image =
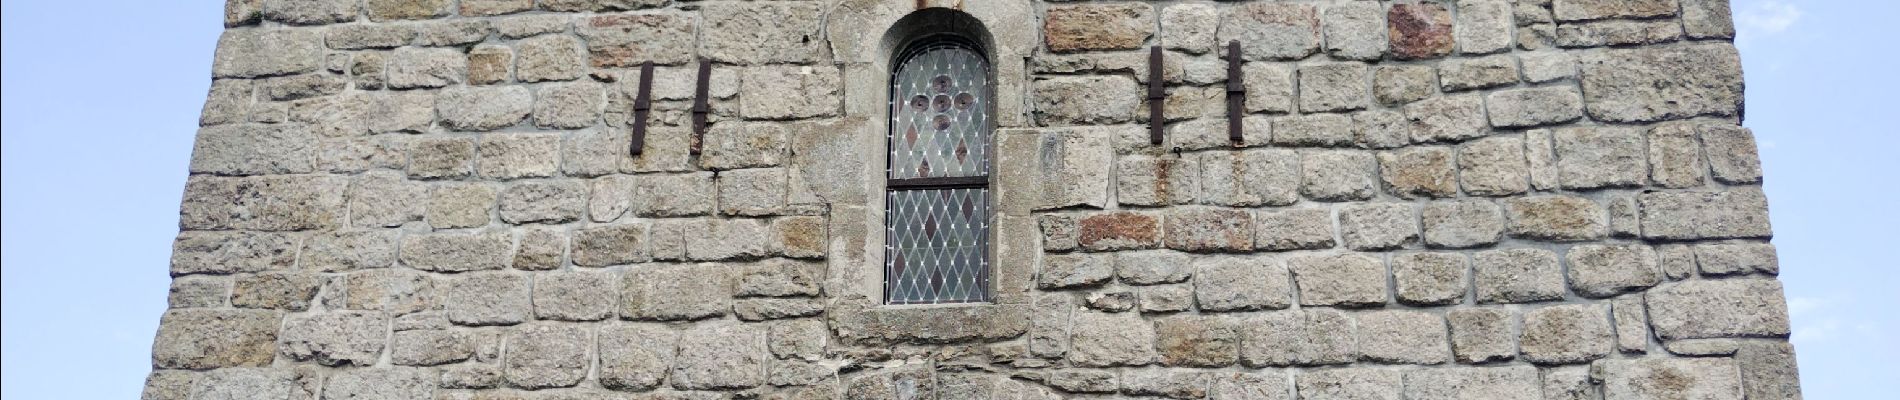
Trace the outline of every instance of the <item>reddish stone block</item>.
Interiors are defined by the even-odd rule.
[[[1440,57],[1450,54],[1454,47],[1452,16],[1443,5],[1435,3],[1395,4],[1387,13],[1390,47],[1393,54],[1401,59],[1420,59]]]

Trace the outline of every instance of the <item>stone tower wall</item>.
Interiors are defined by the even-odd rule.
[[[1752,133],[1741,127],[1744,85],[1726,0],[1117,1],[230,0],[182,203],[168,310],[156,337],[145,399],[955,399],[1146,398],[1209,399],[1799,399],[1788,321]],[[994,303],[927,306],[882,306],[884,114],[891,60],[906,39],[942,30],[973,37],[992,60],[996,85]],[[1245,101],[1241,142],[1227,139],[1225,43],[1239,40]],[[642,62],[656,62],[643,154],[629,155]],[[695,59],[711,59],[709,127],[694,155]],[[1165,121],[1148,121],[1149,46],[1164,47]],[[1164,144],[1149,144],[1149,123],[1164,123]]]

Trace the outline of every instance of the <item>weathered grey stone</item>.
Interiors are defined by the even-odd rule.
[[[1184,282],[1193,276],[1195,269],[1190,263],[1189,254],[1167,251],[1117,252],[1114,260],[1116,275],[1122,283],[1133,285],[1148,285]]]
[[[1141,287],[1136,293],[1142,313],[1152,314],[1159,313],[1170,313],[1188,311],[1194,302],[1194,288],[1188,284],[1171,284]]]
[[[1582,117],[1582,106],[1581,97],[1571,88],[1550,87],[1546,88],[1517,89],[1493,92],[1487,96],[1488,113],[1492,126],[1500,128],[1519,128],[1566,123],[1578,120]]]
[[[1649,335],[1648,326],[1648,319],[1644,310],[1644,303],[1641,295],[1633,295],[1616,298],[1612,300],[1612,316],[1614,324],[1618,350],[1623,353],[1645,353],[1647,349]]]
[[[443,126],[454,130],[467,131],[489,131],[515,125],[529,116],[533,102],[532,94],[524,87],[516,86],[503,86],[499,87],[461,87],[445,89],[437,94],[436,107],[439,112]]]
[[[1452,151],[1447,147],[1422,147],[1416,146],[1398,150],[1378,153],[1379,168],[1382,182],[1386,190],[1395,196],[1406,199],[1423,198],[1442,198],[1457,196],[1457,180]]]
[[[680,341],[679,352],[671,369],[669,382],[675,389],[690,390],[744,389],[764,384],[767,355],[766,333],[763,325],[727,323],[701,324],[685,332]]]
[[[503,371],[504,378],[513,386],[528,389],[538,389],[574,386],[587,376],[590,365],[590,352],[594,339],[591,330],[579,326],[559,325],[537,325],[524,327],[511,333],[507,339],[507,351]]]
[[[278,309],[290,311],[305,311],[324,282],[323,278],[316,275],[300,273],[267,272],[237,277],[232,283],[230,302],[232,306],[240,308],[255,308]]]
[[[294,361],[311,361],[328,366],[370,366],[376,363],[384,348],[388,325],[388,319],[378,312],[355,311],[340,311],[289,316],[286,320],[277,344],[282,355]]]
[[[495,207],[497,196],[495,189],[491,186],[474,183],[452,183],[435,186],[430,189],[427,207],[426,219],[433,228],[466,228],[483,226],[490,222],[491,210]]]
[[[1411,126],[1412,140],[1419,143],[1447,141],[1460,141],[1481,137],[1489,134],[1486,116],[1483,109],[1483,98],[1476,94],[1435,97],[1408,104],[1402,108]]]
[[[1235,320],[1225,317],[1179,316],[1155,320],[1154,325],[1156,340],[1155,346],[1159,354],[1161,364],[1165,366],[1188,367],[1218,367],[1232,365],[1238,358],[1239,339]],[[1124,379],[1124,388],[1130,385]]]
[[[579,220],[584,210],[587,197],[587,188],[582,181],[565,180],[555,181],[526,182],[512,185],[501,192],[498,209],[501,220],[511,224],[542,223],[561,223]]]
[[[171,263],[171,275],[176,276],[195,274],[224,274],[289,269],[295,261],[297,238],[286,234],[247,232],[197,232],[187,231],[180,233],[173,243]]]
[[[1160,17],[1160,42],[1169,49],[1182,51],[1193,54],[1202,54],[1211,51],[1216,47],[1215,36],[1220,13],[1219,9],[1210,4],[1176,4],[1162,7]]]
[[[460,14],[471,16],[493,16],[527,11],[533,8],[534,2],[530,0],[469,0],[460,2]]]
[[[595,125],[600,118],[606,98],[602,85],[590,82],[567,82],[542,85],[536,91],[536,98],[532,115],[535,125],[543,128],[570,129],[586,128]]]
[[[840,111],[843,86],[841,72],[835,68],[824,68],[789,66],[763,66],[743,69],[740,74],[740,114],[747,119],[788,119],[833,116]]]
[[[1528,165],[1532,188],[1539,190],[1550,190],[1559,188],[1558,179],[1561,174],[1557,164],[1552,135],[1549,130],[1540,129],[1526,132],[1525,137],[1525,154]]]
[[[1241,362],[1248,367],[1278,366],[1312,366],[1350,363],[1358,358],[1354,325],[1350,317],[1339,311],[1323,309],[1304,309],[1258,314],[1250,317],[1241,324],[1242,345],[1241,350]]]
[[[605,319],[612,315],[615,306],[614,301],[617,297],[618,281],[613,273],[577,271],[541,273],[535,275],[532,298],[534,313],[537,319],[569,321],[593,321]]]
[[[1234,206],[1289,205],[1299,201],[1300,159],[1292,150],[1257,149],[1234,152],[1221,151],[1205,152],[1198,159],[1199,196],[1195,196],[1204,204]]]
[[[1603,21],[1561,24],[1557,26],[1555,43],[1560,47],[1571,48],[1585,47],[1645,45],[1676,41],[1683,36],[1683,27],[1676,20],[1651,20],[1643,21],[1621,20]]]
[[[1253,218],[1247,211],[1220,209],[1187,209],[1174,211],[1166,215],[1165,242],[1167,248],[1184,251],[1197,252],[1222,251],[1249,251],[1253,245]]]
[[[1387,39],[1385,32],[1384,9],[1377,4],[1365,3],[1348,3],[1328,6],[1323,14],[1325,49],[1328,54],[1336,58],[1358,60],[1376,60],[1382,57],[1387,47]]]
[[[1363,109],[1369,105],[1368,69],[1365,65],[1356,63],[1306,65],[1299,69],[1300,109],[1305,113],[1349,111]]]
[[[1738,54],[1732,44],[1712,44],[1613,50],[1587,54],[1581,59],[1583,75],[1582,86],[1587,110],[1593,118],[1609,122],[1647,122],[1705,115],[1734,116],[1739,112],[1743,85]]]
[[[786,170],[781,168],[768,168],[764,169],[746,169],[725,171],[717,176],[718,202],[720,212],[726,215],[749,216],[761,216],[777,214],[785,210],[786,198]]]
[[[366,0],[368,12],[372,21],[381,21],[411,19],[426,19],[447,16],[453,7],[453,2],[449,0]]]
[[[421,138],[410,143],[409,154],[410,162],[406,171],[409,177],[421,180],[428,179],[458,179],[472,176],[476,153],[476,144],[474,138],[451,137]]]
[[[1497,205],[1488,201],[1474,200],[1453,201],[1429,203],[1424,206],[1421,215],[1424,229],[1423,240],[1429,246],[1443,248],[1464,248],[1485,246],[1497,243],[1501,237],[1505,226],[1504,216]]]
[[[180,277],[173,279],[168,292],[167,303],[169,308],[208,308],[221,307],[227,304],[233,290],[231,281],[223,277],[205,276],[198,277]]]
[[[1733,243],[1698,245],[1694,247],[1695,259],[1701,273],[1707,276],[1722,276],[1760,273],[1770,275],[1778,274],[1779,270],[1778,257],[1774,245],[1767,243]]]
[[[1510,360],[1516,356],[1518,334],[1515,330],[1513,313],[1505,309],[1493,307],[1454,309],[1445,315],[1449,323],[1451,348],[1456,362],[1470,364]]]
[[[1682,5],[1681,12],[1682,25],[1688,37],[1698,39],[1726,39],[1733,38],[1736,34],[1729,1],[1705,0],[1681,0]],[[1751,397],[1758,392],[1750,390]]]
[[[543,35],[523,39],[515,43],[515,74],[517,79],[522,82],[563,81],[578,79],[588,71],[587,56],[581,41],[570,35]]]
[[[1458,175],[1466,194],[1480,196],[1499,196],[1521,194],[1529,189],[1528,173],[1523,140],[1518,136],[1486,138],[1469,142],[1459,148],[1458,157]]]
[[[293,74],[315,71],[322,62],[323,53],[320,30],[287,28],[273,29],[233,29],[225,31],[219,38],[212,67],[212,76],[219,78],[250,78]]]
[[[1666,192],[1645,193],[1638,196],[1643,237],[1651,239],[1713,239],[1736,238],[1765,238],[1772,235],[1765,196],[1758,187],[1742,187],[1724,191]]]
[[[440,287],[443,305],[451,322],[460,325],[482,326],[487,325],[513,325],[527,320],[530,309],[530,298],[529,280],[523,276],[500,272],[478,272],[442,278]]]
[[[1270,143],[1287,146],[1347,147],[1353,145],[1354,139],[1350,117],[1340,114],[1311,114],[1277,118],[1273,120],[1273,137]]]
[[[1363,367],[1316,370],[1295,375],[1299,398],[1365,400],[1392,400],[1401,398],[1403,383],[1401,370]]]
[[[1527,365],[1501,367],[1426,369],[1407,371],[1404,378],[1405,399],[1433,400],[1468,399],[1498,399],[1519,398],[1528,394],[1537,393],[1540,389],[1539,370]]]
[[[1746,128],[1729,125],[1705,125],[1700,128],[1702,142],[1715,180],[1729,184],[1753,184],[1761,182],[1761,165],[1752,131]]]
[[[188,384],[187,393],[180,395],[179,399],[232,400],[243,399],[270,399],[275,400],[312,399],[316,391],[314,383],[306,381],[307,377],[297,371],[278,369],[254,368],[223,368],[194,375]]]
[[[201,379],[195,371],[167,370],[153,370],[147,376],[141,394],[141,400],[188,400],[194,389],[194,379]],[[249,369],[237,369],[233,368],[224,370],[226,374],[238,371],[253,371]]]
[[[401,47],[390,53],[387,66],[387,86],[392,89],[437,88],[465,82],[468,68],[466,56],[459,50],[439,48]]]
[[[476,175],[492,179],[506,179],[544,177],[550,177],[558,172],[560,134],[505,134],[503,135],[488,135],[481,138],[477,146]]]
[[[1659,269],[1655,251],[1647,245],[1582,245],[1572,248],[1567,254],[1566,259],[1569,266],[1567,275],[1571,288],[1579,295],[1596,298],[1613,296],[1617,294],[1640,291],[1662,282],[1662,273]]]
[[[1317,151],[1302,153],[1300,163],[1302,182],[1300,193],[1309,199],[1326,202],[1364,200],[1371,198],[1374,193],[1374,158],[1372,154],[1353,151]]]
[[[153,345],[152,361],[155,368],[207,369],[229,367],[262,367],[270,365],[274,355],[274,348],[282,313],[275,311],[257,310],[197,309],[166,310],[160,322],[160,327]]]
[[[1437,80],[1436,69],[1427,66],[1405,65],[1382,65],[1374,69],[1372,82],[1374,97],[1379,103],[1389,105],[1398,105],[1420,100],[1430,97],[1434,94]]]
[[[1050,6],[1043,19],[1043,36],[1049,50],[1055,52],[1132,49],[1138,48],[1153,35],[1157,24],[1152,6],[1136,3]]]
[[[1456,43],[1452,16],[1443,4],[1436,2],[1413,4],[1394,4],[1387,12],[1387,29],[1392,53],[1400,60],[1412,60],[1442,57],[1451,53]]]
[[[1605,398],[1631,399],[1656,399],[1679,398],[1710,399],[1744,399],[1742,374],[1733,360],[1724,358],[1648,358],[1629,360],[1605,360],[1592,365],[1592,376],[1602,382],[1602,390]]]
[[[710,223],[709,226],[693,227],[684,233],[686,258],[696,260],[753,259],[766,256],[769,228],[762,220],[742,219],[701,220]]]
[[[702,19],[699,43],[699,54],[715,61],[736,64],[761,63],[805,63],[818,60],[823,54],[822,24],[824,20],[824,9],[817,4],[733,3],[707,4],[700,12]]]
[[[263,19],[280,22],[292,25],[317,25],[352,21],[355,20],[360,10],[359,4],[354,1],[341,1],[337,0],[313,1],[266,0],[263,4]]]
[[[729,266],[711,263],[691,265],[647,265],[622,273],[622,295],[619,309],[621,318],[636,320],[693,320],[723,316],[731,307],[731,298],[735,285],[733,272]]]
[[[355,88],[369,90],[383,89],[386,84],[386,52],[361,52],[352,57],[348,72],[354,82]]]
[[[774,123],[747,123],[729,122],[711,126],[705,134],[703,152],[699,161],[699,166],[706,169],[719,170],[777,166],[784,161],[784,151],[788,139],[787,130],[783,125]]]
[[[512,236],[506,231],[496,230],[470,233],[443,233],[411,234],[403,238],[398,257],[402,264],[419,270],[441,272],[459,272],[507,268],[512,257]]]
[[[1466,276],[1469,268],[1469,261],[1464,255],[1453,253],[1411,253],[1391,256],[1391,265],[1396,296],[1399,302],[1412,305],[1445,305],[1460,302],[1464,299],[1469,287]]]
[[[633,215],[647,217],[675,217],[708,215],[713,211],[719,186],[715,184],[714,174],[709,172],[672,175],[640,175],[633,178],[629,201]]]
[[[829,243],[825,217],[803,216],[777,218],[772,221],[773,241],[769,247],[771,252],[787,257],[805,259],[821,259],[826,257]]]
[[[1303,208],[1305,209],[1263,210],[1255,213],[1255,249],[1277,251],[1319,249],[1334,247],[1333,218],[1329,210],[1318,208]]]
[[[286,101],[333,95],[343,91],[348,84],[347,79],[342,75],[326,73],[312,73],[264,79],[259,81],[258,93],[271,100]]]
[[[820,294],[819,281],[823,280],[823,264],[775,258],[746,268],[739,278],[736,295],[740,297],[791,297],[816,296]]]
[[[1556,241],[1575,241],[1601,239],[1607,232],[1606,212],[1601,206],[1585,198],[1560,195],[1545,195],[1509,199],[1504,202],[1510,235],[1519,238]]]
[[[1208,400],[1234,400],[1247,399],[1270,400],[1292,400],[1294,391],[1292,381],[1286,372],[1276,371],[1246,372],[1221,372],[1211,373]]]
[[[1374,307],[1385,304],[1388,298],[1386,286],[1386,268],[1379,259],[1359,254],[1336,254],[1293,257],[1288,262],[1299,292],[1300,305],[1309,306]]]
[[[1139,302],[1136,293],[1127,291],[1096,291],[1088,295],[1085,305],[1091,309],[1112,313],[1129,311],[1135,309]]]
[[[1785,342],[1769,341],[1747,341],[1742,343],[1733,360],[1741,371],[1746,398],[1755,399],[1790,399],[1797,400],[1801,398],[1795,353],[1791,344]]]
[[[798,298],[749,298],[735,300],[733,306],[734,315],[741,321],[761,321],[779,319],[815,317],[824,313],[827,304],[818,299]]]
[[[1577,21],[1616,18],[1639,18],[1669,16],[1675,16],[1678,9],[1677,0],[1555,0],[1552,8],[1558,21]]]
[[[1267,309],[1283,309],[1290,306],[1293,290],[1286,266],[1280,260],[1264,257],[1212,257],[1194,261],[1194,300],[1202,312],[1239,311]]]
[[[1789,333],[1788,311],[1779,281],[1760,279],[1739,279],[1735,280],[1708,280],[1686,281],[1651,290],[1645,295],[1652,326],[1658,338],[1665,341],[1685,339],[1756,337],[1786,337]]]
[[[1587,362],[1605,357],[1610,353],[1614,340],[1611,328],[1608,307],[1601,305],[1580,304],[1543,307],[1526,312],[1523,321],[1523,330],[1520,340],[1521,352],[1524,359],[1536,364],[1570,364]]]
[[[1391,110],[1370,110],[1352,114],[1353,124],[1354,140],[1359,147],[1372,149],[1388,149],[1401,147],[1411,143],[1409,122],[1403,113]]]
[[[682,64],[692,59],[698,33],[697,27],[698,17],[693,14],[670,12],[638,12],[600,15],[575,21],[575,32],[586,41],[591,65],[597,68],[622,67],[637,67],[649,60],[657,64],[670,65]]]
[[[1564,187],[1571,189],[1586,189],[1639,186],[1645,183],[1648,170],[1643,137],[1640,133],[1632,130],[1612,128],[1571,128],[1556,131],[1555,137],[1557,161]]]
[[[418,32],[417,45],[426,46],[462,46],[482,41],[486,38],[490,29],[487,19],[453,19],[448,20],[425,22],[413,25]],[[426,2],[435,0],[420,0]]]
[[[1287,66],[1265,62],[1249,62],[1242,66],[1242,78],[1246,91],[1245,106],[1248,112],[1255,113],[1261,112],[1290,113],[1294,111],[1296,89],[1295,70]]]
[[[1339,210],[1339,227],[1344,245],[1349,248],[1363,251],[1393,249],[1413,243],[1419,238],[1418,219],[1412,205],[1407,203],[1373,203],[1342,206]]]
[[[393,340],[390,353],[391,362],[396,365],[415,366],[432,366],[465,361],[473,357],[475,352],[475,342],[472,336],[462,331],[438,329],[398,330],[391,336]]]
[[[284,231],[332,228],[342,225],[345,208],[344,196],[349,180],[343,177],[312,175],[291,176],[233,177],[194,176],[187,179],[180,212],[180,227],[187,230],[232,229],[271,231]]]
[[[1448,60],[1438,64],[1438,73],[1441,89],[1446,92],[1451,92],[1491,88],[1517,83],[1520,75],[1516,59],[1506,54],[1486,57]]]
[[[1675,244],[1657,246],[1659,265],[1665,276],[1671,280],[1681,280],[1694,276],[1698,268],[1694,250],[1689,245]]]
[[[1563,297],[1565,285],[1562,269],[1557,256],[1554,252],[1538,249],[1502,249],[1475,253],[1473,270],[1476,300],[1480,303],[1515,303],[1557,300]]]
[[[254,98],[254,84],[257,80],[243,79],[216,79],[211,82],[199,121],[201,126],[207,126],[239,122],[248,119]]]
[[[1102,367],[1113,366],[1136,366],[1149,364],[1157,358],[1156,335],[1153,326],[1134,315],[1125,313],[1113,314],[1082,312],[1074,316],[1070,336],[1071,349],[1066,357],[1077,365]]]
[[[1567,79],[1574,79],[1577,75],[1577,59],[1575,54],[1567,52],[1531,52],[1518,55],[1525,81],[1532,83],[1544,83]]]
[[[1487,54],[1509,50],[1514,35],[1513,12],[1512,5],[1504,0],[1458,0],[1455,5],[1458,11],[1453,33],[1460,52],[1464,54]]]
[[[1317,7],[1307,4],[1258,3],[1241,5],[1228,10],[1216,32],[1220,43],[1239,40],[1243,57],[1248,60],[1299,60],[1319,51],[1321,43],[1321,24]]]
[[[680,333],[661,325],[634,324],[604,326],[598,332],[600,364],[597,377],[601,386],[612,390],[646,390],[658,387],[667,375],[669,366],[673,364],[677,355],[676,350],[681,337]]]
[[[1145,206],[1161,206],[1192,203],[1196,200],[1200,186],[1200,169],[1196,158],[1163,158],[1135,155],[1130,155],[1117,159],[1117,201],[1122,205]]]
[[[1054,77],[1035,81],[1033,85],[1034,115],[1037,125],[1048,126],[1107,124],[1129,122],[1134,120],[1136,108],[1142,102],[1136,82],[1125,76],[1099,76],[1095,77]]]
[[[1077,254],[1053,254],[1045,257],[1037,279],[1037,288],[1042,289],[1064,289],[1096,286],[1107,282],[1113,278],[1115,272],[1112,260],[1109,255]]]
[[[444,389],[491,389],[499,386],[502,379],[500,368],[494,365],[477,363],[451,364],[443,368],[439,386]]]
[[[1358,314],[1356,320],[1358,349],[1363,360],[1383,363],[1432,365],[1445,363],[1452,359],[1445,322],[1441,316],[1424,312],[1404,310],[1389,310]]]
[[[392,315],[402,315],[440,307],[434,281],[430,275],[404,269],[375,269],[351,273],[345,277],[345,305],[346,309],[384,311]]]
[[[1585,400],[1602,398],[1600,386],[1592,381],[1590,366],[1579,365],[1564,367],[1551,367],[1543,369],[1542,390],[1544,398],[1549,399],[1572,400]]]

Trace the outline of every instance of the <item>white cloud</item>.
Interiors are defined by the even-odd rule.
[[[1799,21],[1803,14],[1802,10],[1794,4],[1783,2],[1779,0],[1758,0],[1738,8],[1734,14],[1734,19],[1739,35],[1750,37],[1766,37],[1781,33],[1787,30]]]
[[[1842,328],[1841,321],[1834,319],[1827,319],[1815,324],[1804,324],[1795,326],[1789,340],[1797,345],[1816,344],[1831,341],[1837,337]]]
[[[1819,299],[1810,297],[1792,296],[1787,299],[1789,314],[1794,318],[1801,318],[1807,313],[1812,311],[1820,307],[1827,302],[1823,299]]]

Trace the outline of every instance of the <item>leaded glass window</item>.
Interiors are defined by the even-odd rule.
[[[954,37],[938,37],[913,45],[900,56],[892,75],[888,143],[884,291],[887,304],[931,304],[991,301],[990,240],[990,189],[993,92],[988,62],[972,44]]]

